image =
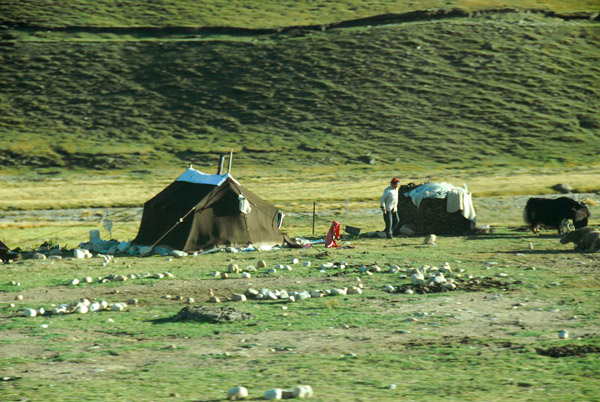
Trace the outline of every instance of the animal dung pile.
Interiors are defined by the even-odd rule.
[[[221,307],[213,308],[200,306],[202,307],[186,306],[173,317],[172,321],[193,321],[215,323],[231,322],[234,321],[247,320],[252,318],[252,314],[239,311],[231,307]]]
[[[556,358],[575,356],[583,356],[592,353],[596,354],[600,353],[600,346],[592,345],[586,345],[568,344],[561,346],[554,346],[547,349],[535,348],[537,353],[541,355]]]

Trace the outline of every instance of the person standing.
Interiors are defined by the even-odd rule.
[[[389,187],[385,189],[381,198],[381,207],[385,224],[385,231],[387,239],[392,239],[394,230],[399,221],[399,217],[397,209],[398,202],[399,178],[393,178]]]

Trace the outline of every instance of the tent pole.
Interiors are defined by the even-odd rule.
[[[316,205],[316,201],[314,201],[313,204],[313,212],[312,229],[312,233],[314,236],[315,232],[315,219]]]
[[[233,153],[233,149],[231,149],[228,163],[228,172],[226,173],[230,174],[231,170],[232,162]]]
[[[220,153],[219,158],[218,173],[216,174],[221,175],[223,170],[225,158],[225,155],[221,154]]]

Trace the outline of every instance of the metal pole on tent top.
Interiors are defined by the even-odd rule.
[[[219,154],[219,161],[218,170],[217,174],[220,175],[222,174],[224,163],[225,157],[226,156],[221,154],[220,156]]]
[[[233,152],[233,148],[232,150],[231,148],[230,153],[228,164],[228,174],[230,174],[231,170],[232,162]]]
[[[312,228],[312,233],[314,236],[315,232],[315,225],[316,207],[316,201],[314,201],[313,204],[313,211]]]

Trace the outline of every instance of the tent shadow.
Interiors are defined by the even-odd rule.
[[[490,240],[513,239],[537,240],[542,239],[560,239],[562,235],[539,235],[528,233],[486,233],[482,234],[473,234],[467,235],[466,240]]]
[[[194,400],[191,402],[220,402],[228,400],[225,398],[223,399],[202,399]],[[265,399],[261,397],[255,397],[251,398],[244,398],[245,401],[260,401],[258,400],[264,401]]]
[[[567,250],[562,250],[558,249],[552,250],[538,250],[534,249],[532,250],[526,249],[528,250],[518,250],[502,251],[498,253],[503,254],[509,254],[516,255],[514,254],[531,255],[542,255],[563,254],[579,254],[581,253],[573,249]]]
[[[148,320],[145,321],[148,322],[157,325],[155,324],[160,324],[175,323],[182,322],[182,320],[174,318],[177,316],[171,316],[173,317],[160,318]]]

